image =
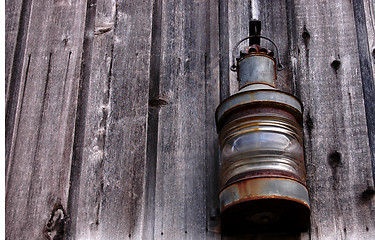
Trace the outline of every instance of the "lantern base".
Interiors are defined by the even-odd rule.
[[[223,234],[230,235],[237,235],[251,233],[275,233],[298,232],[307,231],[309,224],[309,220],[310,212],[307,189],[303,184],[289,179],[277,178],[258,178],[254,179],[249,179],[239,182],[233,184],[223,190],[220,195],[221,213],[221,229]]]

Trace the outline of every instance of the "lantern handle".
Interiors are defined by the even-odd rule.
[[[283,66],[280,61],[279,55],[279,51],[277,45],[270,39],[266,37],[259,35],[252,35],[245,38],[244,38],[237,43],[234,47],[232,51],[232,65],[230,68],[231,71],[235,71],[237,70],[237,66],[235,60],[235,51],[242,42],[248,39],[255,37],[262,38],[267,40],[272,43],[276,50],[277,56],[277,70],[280,71],[283,69]]]

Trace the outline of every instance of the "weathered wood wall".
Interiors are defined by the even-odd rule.
[[[296,234],[246,236],[252,239],[375,239],[374,167],[375,163],[375,4],[373,0],[344,1],[290,0],[281,1],[237,0],[184,0],[178,1],[156,0],[132,1],[98,0],[40,0],[6,1],[6,239],[230,239],[218,234],[218,146],[213,112],[219,102],[236,91],[237,85],[234,74],[229,72],[230,50],[238,40],[248,35],[248,22],[253,16],[263,21],[263,34],[274,40],[279,47],[284,70],[278,74],[278,87],[300,97],[304,104],[305,155],[312,209],[311,227],[308,233]]]

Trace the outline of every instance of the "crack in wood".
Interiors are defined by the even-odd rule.
[[[159,123],[159,107],[166,105],[166,101],[160,98],[160,80],[161,34],[162,12],[162,7],[163,1],[159,0],[155,0],[153,4],[152,13],[151,40],[149,79],[149,100],[146,139],[146,157],[145,176],[147,176],[145,183],[145,188],[144,199],[146,207],[145,208],[144,220],[145,224],[142,230],[142,235],[145,239],[150,238],[150,239],[154,238],[155,230],[155,208],[156,176],[156,172],[158,156],[158,137],[159,133],[158,129]],[[129,238],[131,237],[131,233],[129,233]]]
[[[150,99],[149,102],[149,106],[155,108],[159,108],[168,104],[168,102],[167,101],[160,98],[158,99]]]
[[[50,53],[48,59],[47,67],[47,71],[45,79],[44,88],[42,94],[43,98],[42,99],[41,106],[38,112],[39,116],[38,122],[36,126],[36,141],[34,151],[32,155],[31,164],[31,176],[36,176],[40,175],[40,169],[41,165],[40,158],[40,149],[42,145],[41,141],[42,135],[42,130],[45,126],[46,122],[44,119],[46,110],[47,109],[50,83],[51,71],[52,53]],[[26,209],[31,209],[34,207],[35,193],[34,188],[35,190],[37,185],[38,187],[39,181],[35,179],[31,180],[28,192],[27,193]],[[56,239],[54,238],[48,238],[51,239]],[[55,238],[58,239],[60,238]]]
[[[357,38],[358,53],[359,59],[363,93],[365,109],[368,134],[368,138],[371,157],[372,172],[373,182],[373,186],[375,183],[375,93],[375,86],[373,76],[374,69],[372,69],[371,61],[369,52],[370,50],[368,39],[369,37],[367,30],[366,23],[366,14],[364,8],[364,1],[352,1],[354,16]],[[373,52],[375,55],[375,48]]]
[[[305,123],[305,125],[309,135],[310,140],[312,136],[311,134],[314,127],[314,123],[312,119],[309,111],[307,111]]]
[[[5,129],[15,128],[12,131],[11,141],[10,145],[9,156],[6,160],[5,170],[6,174],[6,189],[7,191],[8,178],[9,180],[11,174],[14,151],[16,149],[18,137],[18,132],[20,121],[20,117],[22,113],[24,100],[25,92],[29,76],[29,72],[31,59],[31,54],[29,54],[27,62],[27,66],[26,68],[24,82],[22,88],[20,88],[21,93],[17,94],[17,95],[21,95],[21,99],[18,99],[17,104],[17,110],[16,108],[14,127],[9,127],[9,124],[6,123],[7,128]],[[7,112],[5,116],[8,116]],[[13,136],[13,132],[14,130],[14,135]]]
[[[11,64],[11,74],[5,84],[6,89],[5,102],[6,106],[5,107],[5,141],[6,177],[8,180],[8,166],[12,158],[14,147],[18,126],[20,107],[18,104],[23,104],[23,95],[21,103],[19,100],[19,95],[24,93],[24,88],[22,91],[22,80],[23,68],[26,56],[26,43],[29,26],[32,0],[23,0],[21,5],[20,18],[18,25],[18,29],[16,42],[14,50],[13,61]],[[30,58],[31,54],[30,53],[27,59],[26,80],[29,69]]]
[[[63,87],[62,86],[63,90],[62,96],[65,96],[67,82],[68,80],[68,76],[70,64],[70,61],[72,53],[71,50],[68,55],[68,57],[66,69],[64,78]],[[61,115],[62,115],[63,108],[64,104],[61,104],[60,116]]]
[[[72,152],[71,168],[70,177],[67,210],[72,220],[67,223],[66,230],[68,239],[74,239],[76,232],[78,205],[77,203],[79,198],[80,192],[81,174],[83,153],[84,149],[85,129],[87,110],[90,81],[92,56],[93,42],[93,37],[90,33],[94,32],[96,13],[96,0],[89,0],[87,4],[85,24],[85,31],[82,50],[82,58],[80,73],[80,79],[78,89],[76,112],[76,117],[74,127],[74,134]]]
[[[306,26],[307,25],[304,25],[303,30],[302,37],[304,41],[304,45],[305,45],[307,51],[309,50],[310,34],[307,29]]]
[[[230,62],[229,55],[229,41],[228,18],[228,1],[219,1],[218,7],[219,15],[220,15],[219,19],[219,74],[220,82],[219,80],[220,101],[222,101],[229,96],[230,92],[229,75],[229,60]]]
[[[108,123],[109,124],[107,120],[109,115],[109,107],[111,95],[111,83],[113,74],[112,69],[113,69],[114,45],[114,41],[111,45],[111,55],[108,73],[107,82],[107,86],[105,90],[105,94],[103,102],[105,104],[102,108],[102,117],[99,123],[99,127],[102,128],[98,141],[98,144],[104,156],[108,127]],[[98,194],[99,194],[96,199],[97,205],[95,225],[98,226],[100,223],[100,213],[102,205],[102,199],[104,188],[104,160],[102,156],[100,163],[99,172],[100,170],[100,186]]]
[[[47,70],[46,79],[44,86],[42,104],[40,109],[39,118],[37,126],[36,143],[35,151],[33,155],[32,163],[31,176],[35,176],[37,174],[40,167],[40,162],[37,160],[40,149],[41,143],[40,145],[41,137],[41,133],[44,126],[43,118],[44,118],[47,102],[49,85],[51,72],[51,63],[52,53],[49,54]],[[32,189],[34,189],[34,185],[36,185],[38,181],[31,181],[27,197],[27,201],[26,205],[30,208],[32,207],[32,203],[31,203],[34,198]]]
[[[289,78],[290,78],[291,88],[292,93],[299,98],[301,97],[301,93],[299,77],[298,64],[298,58],[299,52],[297,32],[297,25],[296,18],[295,5],[293,0],[286,0],[286,4],[288,7],[286,8],[287,28],[288,44],[289,62],[290,70],[291,74]]]

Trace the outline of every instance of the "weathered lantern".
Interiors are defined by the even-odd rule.
[[[252,232],[279,232],[304,231],[308,229],[310,211],[308,191],[306,187],[306,175],[304,161],[302,123],[302,102],[291,94],[276,89],[276,69],[281,63],[276,64],[273,52],[259,46],[261,38],[268,40],[277,48],[271,40],[260,35],[260,21],[252,21],[250,25],[251,29],[250,36],[240,41],[233,51],[245,40],[250,39],[250,46],[238,56],[231,69],[237,72],[239,84],[239,92],[222,101],[215,112],[221,152],[220,185],[221,189],[219,197],[221,216],[221,228],[223,233],[229,234],[234,233],[238,234]]]

